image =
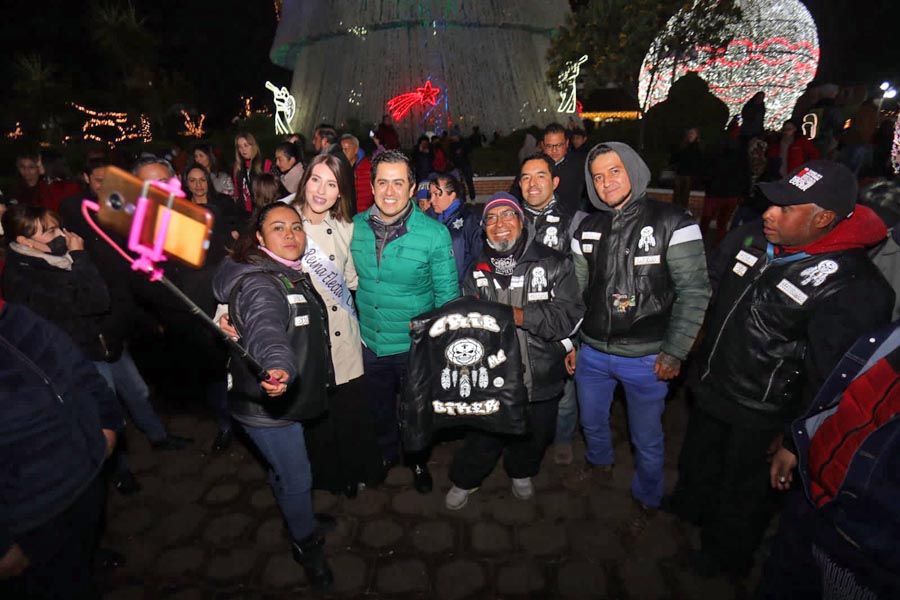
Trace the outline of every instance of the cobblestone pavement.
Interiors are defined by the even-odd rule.
[[[336,516],[338,528],[327,536],[327,553],[336,577],[332,597],[381,599],[546,598],[620,598],[624,599],[685,598],[737,600],[751,596],[759,568],[745,583],[695,577],[684,565],[683,556],[697,544],[697,534],[662,512],[656,516],[640,538],[633,540],[624,531],[635,510],[628,491],[634,466],[626,435],[623,403],[617,400],[612,411],[617,462],[611,482],[596,483],[587,495],[574,495],[559,483],[566,468],[555,465],[549,450],[540,474],[535,478],[536,496],[528,502],[512,497],[509,479],[499,465],[464,509],[453,513],[443,507],[443,498],[450,485],[446,471],[459,440],[435,447],[430,464],[436,488],[427,496],[413,490],[410,471],[396,466],[379,489],[365,489],[353,500],[316,491],[315,509]],[[240,440],[226,454],[216,457],[206,454],[216,429],[211,416],[198,414],[170,416],[168,423],[171,432],[196,438],[191,448],[176,452],[152,451],[143,436],[129,427],[130,460],[143,491],[125,498],[111,490],[104,546],[125,553],[128,564],[101,578],[109,599],[294,598],[310,597],[301,568],[291,558],[283,523],[262,468]],[[666,482],[669,490],[676,479],[675,465],[687,419],[684,399],[674,398],[666,410]],[[576,458],[583,454],[583,445],[576,444]]]

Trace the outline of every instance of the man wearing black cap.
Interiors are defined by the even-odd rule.
[[[699,379],[691,385],[695,400],[679,462],[680,477],[675,492],[662,506],[701,527],[702,550],[693,557],[693,567],[702,574],[746,575],[752,565],[752,557],[771,516],[768,456],[790,442],[785,428],[804,411],[838,360],[859,336],[889,321],[894,293],[866,255],[866,249],[886,238],[886,227],[870,209],[856,205],[857,184],[854,176],[845,166],[829,161],[812,161],[801,166],[781,181],[759,185],[772,205],[763,215],[762,227],[757,223],[735,230],[725,239],[711,268],[715,299],[708,316],[704,347],[699,355]]]

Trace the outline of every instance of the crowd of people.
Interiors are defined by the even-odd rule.
[[[167,263],[165,274],[263,369],[255,368],[167,290],[136,273],[83,217],[82,198],[98,199],[111,163],[103,156],[89,156],[81,189],[63,188],[41,176],[42,157],[25,153],[16,160],[21,180],[4,205],[0,385],[4,502],[0,512],[0,592],[36,597],[93,597],[90,572],[107,480],[123,495],[141,490],[120,442],[125,412],[158,452],[179,451],[195,441],[168,433],[152,400],[169,394],[205,398],[219,428],[209,452],[225,452],[239,428],[267,463],[272,489],[292,541],[291,551],[315,591],[327,591],[335,579],[323,550],[329,519],[312,511],[313,488],[353,497],[364,487],[379,486],[395,464],[411,469],[414,489],[430,494],[429,449],[404,445],[403,415],[410,364],[412,321],[465,295],[505,307],[516,333],[526,434],[512,436],[469,427],[451,463],[445,508],[460,511],[502,457],[514,497],[529,502],[545,452],[568,469],[561,483],[573,493],[585,493],[616,469],[609,409],[621,384],[635,460],[631,489],[635,507],[622,532],[637,539],[661,509],[700,527],[702,547],[687,562],[700,575],[744,578],[777,506],[776,493],[791,492],[759,594],[767,598],[819,597],[826,590],[855,598],[897,597],[900,529],[898,454],[900,400],[897,317],[899,193],[891,181],[860,196],[855,172],[794,144],[799,133],[786,124],[775,147],[778,175],[728,192],[745,199],[757,194],[767,202],[764,211],[740,224],[720,219],[717,243],[711,245],[683,202],[697,159],[698,132],[689,131],[678,151],[675,203],[650,198],[651,171],[637,150],[622,142],[588,143],[585,131],[551,124],[521,152],[515,185],[477,205],[468,141],[457,128],[419,140],[409,157],[399,150],[399,139],[387,117],[371,136],[377,150],[368,156],[357,137],[324,124],[315,129],[310,156],[297,135],[278,143],[270,161],[251,133],[237,133],[230,173],[213,147],[199,144],[178,173],[167,159],[145,154],[128,167],[143,182],[179,179],[188,199],[211,210],[215,224],[205,265],[199,269]],[[663,412],[675,381],[688,389],[692,404],[674,493],[665,496]],[[754,101],[723,159],[749,165],[761,108]],[[586,445],[584,460],[573,452],[580,430]]]

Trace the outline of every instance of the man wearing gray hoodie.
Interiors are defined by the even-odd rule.
[[[622,383],[626,393],[629,427],[636,454],[636,468],[631,490],[640,510],[630,527],[636,536],[644,527],[663,497],[664,440],[661,420],[669,381],[678,375],[703,321],[710,295],[704,247],[699,226],[683,208],[647,198],[646,190],[651,171],[633,149],[624,143],[609,142],[595,146],[587,156],[585,174],[589,198],[598,211],[584,219],[572,241],[574,267],[587,309],[580,334],[584,343],[577,357],[576,384],[587,448],[585,468],[571,473],[563,482],[572,490],[587,490],[593,477],[611,477],[614,460],[608,417],[616,383]]]

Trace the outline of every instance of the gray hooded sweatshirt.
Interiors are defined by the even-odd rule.
[[[582,332],[581,337],[585,343],[604,353],[630,357],[650,355],[661,351],[681,360],[687,357],[702,324],[711,293],[708,278],[705,251],[699,228],[687,213],[673,216],[681,221],[664,248],[665,264],[672,284],[675,297],[665,334],[660,342],[623,344],[612,340],[591,338]],[[618,209],[609,207],[599,197],[594,187],[589,162],[585,162],[585,178],[590,201],[600,212],[591,215],[582,222],[573,240],[572,255],[579,286],[583,293],[588,287],[590,265],[581,252],[579,241],[583,232],[597,227],[599,222],[606,219],[631,218],[623,216],[643,206],[658,202],[645,197],[651,175],[649,168],[639,155],[628,145],[620,142],[603,142],[619,156],[628,175],[632,190],[630,200]],[[593,298],[587,297],[588,312],[598,302],[614,303],[612,298]],[[620,267],[615,270],[614,277],[627,276],[628,270]],[[597,252],[604,252],[607,245],[602,241],[597,241]],[[665,210],[684,212],[673,206]],[[636,249],[630,249],[632,255],[637,256]]]

